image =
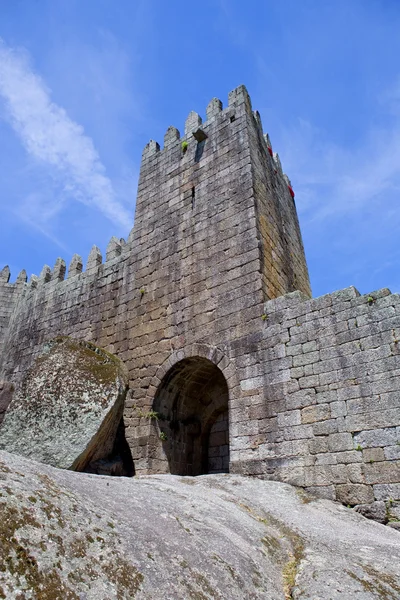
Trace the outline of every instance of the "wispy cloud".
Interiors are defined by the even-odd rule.
[[[60,211],[66,198],[72,198],[84,204],[94,206],[116,225],[129,228],[132,218],[123,205],[117,198],[112,183],[105,173],[105,169],[90,137],[85,134],[83,128],[71,119],[63,108],[51,101],[51,93],[42,79],[32,70],[28,58],[24,52],[10,48],[0,38],[0,95],[4,101],[5,116],[19,137],[27,152],[35,159],[48,167],[64,189],[64,198],[51,208],[44,206],[36,214],[41,223],[51,220],[55,213]]]
[[[337,145],[329,141],[327,132],[317,129],[309,122],[299,119],[297,127],[284,131],[282,145],[283,166],[295,183],[300,210],[310,219],[320,221],[341,216],[384,201],[385,210],[390,210],[390,204],[387,200],[387,195],[398,194],[400,187],[400,114],[394,114],[393,107],[400,99],[400,87],[395,94],[394,88],[385,97],[385,104],[380,106],[386,117],[384,125],[366,128],[361,138],[357,139],[351,148]]]

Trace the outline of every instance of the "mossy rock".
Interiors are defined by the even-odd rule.
[[[10,403],[0,430],[0,448],[58,467],[82,471],[91,462],[105,458],[111,453],[117,429],[122,416],[127,385],[127,376],[123,365],[117,357],[91,343],[66,337],[59,337],[45,343],[38,358]]]

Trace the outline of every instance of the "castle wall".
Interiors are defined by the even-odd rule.
[[[268,135],[264,135],[259,114],[257,112],[248,116],[252,123],[248,126],[253,180],[253,189],[257,218],[257,229],[260,242],[262,267],[261,271],[264,292],[267,299],[275,298],[290,291],[299,290],[311,298],[311,291],[308,272],[294,198],[290,194],[291,184],[287,176],[283,174],[281,163],[278,154],[273,154],[271,144]]]
[[[19,275],[15,283],[9,283],[10,277],[10,271],[7,265],[0,273],[0,363],[6,352],[6,340],[9,330],[10,321],[12,316],[15,311],[20,297],[23,292],[26,279],[26,274],[23,270]],[[1,376],[1,369],[0,372],[0,424],[2,423],[5,413],[12,398],[14,387],[12,383]]]
[[[116,340],[116,332],[122,330],[121,323],[123,319],[119,311],[126,305],[119,303],[127,287],[123,282],[126,254],[114,256],[111,250],[108,260],[102,265],[100,252],[94,247],[88,259],[86,271],[82,273],[82,261],[76,254],[72,261],[67,279],[64,279],[66,269],[63,261],[59,258],[54,268],[44,267],[39,278],[34,276],[29,284],[20,282],[18,290],[18,298],[15,302],[9,320],[7,332],[3,336],[3,351],[0,364],[0,378],[18,384],[32,363],[43,342],[58,335],[67,335],[92,341],[111,348]],[[126,334],[120,333],[119,339],[124,338]]]
[[[0,358],[3,354],[4,350],[4,342],[9,326],[10,320],[16,306],[18,298],[22,290],[21,284],[26,280],[26,275],[24,271],[19,275],[17,281],[13,284],[9,283],[10,277],[10,271],[8,267],[4,267],[0,273]]]
[[[265,303],[265,327],[259,338],[257,352],[237,355],[237,364],[242,365],[241,386],[249,398],[237,412],[231,436],[237,436],[231,447],[232,467],[237,472],[264,475],[303,486],[322,495],[352,505],[390,499],[400,501],[400,296],[385,289],[361,297],[353,287],[308,301],[298,292]]]
[[[8,329],[9,322],[12,312],[14,308],[14,296],[15,286],[8,283],[8,279],[2,278],[4,279],[0,279],[0,357],[3,353],[4,338]]]

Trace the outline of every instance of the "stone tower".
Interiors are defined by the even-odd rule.
[[[132,258],[137,288],[141,290],[142,298],[132,321],[131,333],[141,356],[133,358],[134,387],[131,402],[141,404],[141,411],[157,410],[176,429],[162,431],[167,440],[179,438],[170,461],[175,472],[186,472],[186,463],[197,464],[188,471],[196,473],[206,470],[207,457],[199,457],[208,444],[200,443],[201,436],[209,436],[215,414],[222,420],[228,406],[228,390],[214,363],[194,358],[199,353],[192,345],[199,342],[210,348],[225,348],[224,355],[234,358],[236,350],[249,334],[260,332],[264,302],[297,289],[310,297],[310,285],[295,205],[289,180],[283,173],[278,155],[273,155],[268,136],[264,136],[259,113],[253,113],[246,87],[241,86],[229,94],[228,107],[223,110],[220,100],[214,98],[208,105],[204,124],[197,113],[192,112],[187,119],[183,138],[173,126],[166,131],[163,150],[152,140],[143,151],[134,229],[132,233]],[[132,439],[136,459],[143,460],[141,449],[145,449],[149,471],[162,469],[163,452],[160,443],[148,444],[146,425],[141,425],[137,431],[144,433]],[[158,395],[154,386],[160,384],[162,378],[157,367],[177,349],[188,362],[179,365],[178,373],[172,372],[168,374],[168,391]],[[208,397],[203,418],[198,415],[193,405],[203,405],[196,395],[199,390]],[[209,391],[207,381],[215,380],[216,392]],[[196,452],[196,438],[198,458],[188,459],[187,455]]]

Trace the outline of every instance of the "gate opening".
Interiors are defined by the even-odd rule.
[[[213,362],[201,357],[191,357],[178,362],[164,377],[156,393],[153,409],[158,414],[154,434],[159,441],[155,444],[158,448],[157,457],[158,471],[174,474],[195,476],[200,474],[229,472],[229,436],[228,387],[223,373]]]

